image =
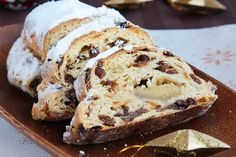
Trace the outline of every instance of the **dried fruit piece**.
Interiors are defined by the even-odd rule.
[[[119,26],[121,28],[128,28],[129,26],[128,22],[126,21],[118,21],[114,23],[117,25],[115,26]]]
[[[66,74],[65,78],[65,82],[73,84],[73,83],[75,80],[75,79],[72,75],[68,74]]]
[[[138,109],[132,112],[128,112],[128,108],[125,106],[126,107],[121,109],[123,109],[123,115],[122,113],[118,113],[113,116],[117,117],[121,117],[121,119],[127,122],[131,122],[132,121],[137,117],[143,114],[144,113],[148,112],[148,110],[143,108]]]
[[[104,125],[110,126],[114,126],[115,125],[115,121],[114,118],[110,117],[106,115],[100,115],[98,116],[99,120],[101,120],[102,121]]]
[[[141,79],[139,84],[137,84],[133,87],[135,88],[138,87],[141,87],[143,85],[147,88],[148,87],[147,84],[148,80],[152,80],[153,77],[152,77],[145,79]]]
[[[36,93],[36,89],[37,87],[40,83],[41,82],[39,78],[37,78],[33,80],[29,85],[30,88],[34,90],[35,90]]]
[[[123,113],[124,115],[128,115],[129,111],[129,107],[124,105],[120,106],[122,107]]]
[[[171,57],[174,57],[174,54],[168,51],[164,51],[163,54],[163,55]]]
[[[160,70],[158,71],[164,72],[170,74],[178,74],[178,71],[175,69],[173,69],[175,68],[169,65],[163,61],[160,61],[156,64],[160,65],[154,69],[156,70]]]
[[[100,52],[98,48],[96,48],[92,47],[92,49],[91,47],[89,52],[90,58],[93,58],[97,56]]]
[[[179,100],[174,103],[175,104],[170,105],[170,108],[176,110],[183,110],[187,109],[190,105],[196,105],[196,101],[194,99],[190,98],[189,98],[185,100]]]
[[[201,84],[202,83],[198,77],[193,74],[190,74],[190,76],[196,83]]]
[[[106,74],[106,73],[104,69],[100,67],[96,67],[95,70],[95,75],[99,77],[101,80]]]
[[[150,60],[150,57],[146,55],[142,54],[143,55],[139,55],[136,59],[135,62],[146,62]]]
[[[83,125],[83,124],[80,123],[78,127],[78,131],[77,129],[78,134],[83,135],[86,131]]]
[[[66,92],[66,96],[73,104],[77,106],[79,103],[79,101],[77,99],[75,90],[73,88],[71,89]]]
[[[85,81],[86,83],[89,82],[91,69],[87,69],[85,73]]]
[[[192,98],[188,98],[187,100],[186,98],[186,102],[190,105],[196,105],[196,100]]]
[[[89,129],[89,130],[98,131],[102,129],[102,126],[94,126]]]
[[[132,121],[137,117],[143,114],[144,113],[145,113],[149,110],[142,108],[139,109],[132,112],[129,112],[128,116],[124,117],[122,117],[122,121],[123,120],[127,122],[131,122]]]
[[[114,90],[117,85],[116,81],[109,81],[111,80],[103,81],[105,80],[101,81],[100,85],[101,84],[104,86],[109,86],[111,87],[107,90],[112,91],[113,90],[114,92]]]
[[[147,84],[148,79],[142,79],[139,84],[135,85],[134,88],[138,87],[139,86],[143,86],[143,85],[147,88],[148,87]]]

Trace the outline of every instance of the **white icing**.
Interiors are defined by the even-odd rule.
[[[101,53],[97,56],[96,57],[89,60],[88,61],[85,66],[84,69],[85,70],[89,68],[93,68],[91,67],[99,60],[103,58],[105,58],[115,53],[120,50],[124,49],[124,50],[128,51],[132,50],[133,46],[132,48],[132,45],[127,45],[123,47],[115,46],[108,50],[102,53]]]
[[[51,84],[49,83],[45,89],[41,91],[41,89],[38,93],[38,99],[44,99],[45,96],[50,94],[55,93],[59,91],[61,91],[62,86],[61,85],[57,83],[55,84]]]
[[[44,40],[44,38],[48,31],[57,26],[61,23],[64,22],[74,19],[82,19],[87,17],[103,15],[104,14],[109,14],[111,15],[118,14],[121,16],[118,12],[113,9],[109,9],[105,7],[97,8],[91,6],[84,3],[80,2],[77,0],[63,0],[59,1],[53,1],[45,3],[41,5],[36,8],[26,17],[25,24],[25,28],[23,31],[23,33],[30,42],[31,35],[34,34],[36,38],[39,48],[42,49],[42,45]]]
[[[84,79],[83,75],[79,75],[75,81],[74,82],[74,87],[78,101],[79,99],[79,97],[77,96],[79,96],[83,86],[83,79]]]
[[[87,34],[93,31],[100,31],[107,28],[114,27],[116,26],[116,21],[119,20],[123,20],[123,19],[119,14],[115,16],[114,15],[110,16],[111,15],[102,16],[89,23],[83,25],[72,32],[58,42],[57,45],[50,50],[47,55],[46,61],[49,59],[56,62],[56,61],[60,61],[62,56],[64,55],[69,48],[72,43],[75,39]]]
[[[35,78],[39,77],[40,75],[40,66],[42,63],[35,57],[34,57],[30,51],[23,42],[21,38],[19,38],[14,44],[11,49],[8,56],[7,60],[8,78],[11,83],[22,88],[22,90],[30,92],[27,90],[29,83]]]

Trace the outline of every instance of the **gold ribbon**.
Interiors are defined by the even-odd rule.
[[[128,146],[119,151],[118,155],[119,154],[120,154],[126,151],[131,149],[138,148],[136,151],[131,157],[135,157],[135,154],[136,156],[138,152],[145,147],[147,147],[149,146],[145,144],[143,145],[134,145]]]

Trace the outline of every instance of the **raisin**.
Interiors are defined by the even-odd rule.
[[[122,106],[123,113],[124,115],[128,115],[129,111],[129,110],[128,106],[122,105],[121,108]]]
[[[190,105],[196,105],[196,100],[192,98],[188,98],[187,100],[186,98],[186,102]]]
[[[69,90],[65,93],[66,95],[66,96],[70,101],[71,102],[75,105],[77,106],[79,103],[77,99],[75,90],[73,88]]]
[[[77,129],[78,133],[78,134],[83,135],[86,131],[86,130],[83,125],[83,124],[80,123],[78,127],[78,131]]]
[[[100,52],[98,48],[91,48],[89,52],[90,58],[93,58],[97,56]]]
[[[101,81],[100,85],[101,84],[104,86],[110,86],[109,90],[108,88],[109,91],[114,90],[114,89],[117,85],[116,81],[112,81],[109,80],[105,81]]]
[[[143,81],[142,79],[138,85],[135,85],[135,89],[137,86],[142,86],[143,85],[147,88],[148,87],[147,84],[148,79],[143,79]]]
[[[104,69],[100,67],[96,67],[95,70],[95,75],[99,77],[101,80],[106,74],[106,73]]]
[[[96,131],[94,132],[101,130],[102,128],[102,126],[94,126],[89,129],[92,131]]]
[[[71,104],[71,102],[70,101],[66,101],[65,104],[67,106]]]
[[[122,117],[123,120],[127,122],[131,122],[132,121],[137,117],[143,114],[144,113],[145,113],[149,110],[142,108],[139,109],[129,113],[128,116],[124,117]]]
[[[139,84],[137,84],[133,87],[135,88],[139,86],[140,88],[143,84],[146,88],[148,87],[147,84],[148,80],[152,80],[153,77],[151,77],[147,79],[142,79]]]
[[[36,91],[37,86],[40,84],[41,80],[38,78],[34,79],[29,85],[29,87],[35,91]]]
[[[199,84],[201,84],[202,83],[199,78],[194,75],[195,74],[190,74],[190,76],[193,80],[194,81]]]
[[[144,55],[140,55],[136,58],[135,62],[148,62],[150,59],[150,57],[146,55],[142,54]]]
[[[178,71],[175,69],[168,69],[166,72],[166,73],[171,74],[178,74]]]
[[[170,105],[170,108],[176,110],[183,110],[187,109],[190,105],[196,105],[196,101],[194,99],[190,98],[189,98],[185,100],[179,100],[174,103],[175,104]]]
[[[113,86],[115,83],[115,81],[112,81],[109,80],[105,81],[101,81],[101,84],[104,86]]]
[[[101,120],[102,121],[104,125],[110,126],[114,126],[115,125],[115,121],[114,118],[104,115],[100,115],[98,116],[99,120]]]
[[[91,69],[87,69],[85,72],[85,81],[86,83],[89,82],[90,78],[90,73]]]
[[[52,59],[47,59],[48,62],[52,61]]]
[[[172,74],[178,74],[178,71],[175,69],[173,69],[175,68],[169,65],[163,61],[160,61],[157,63],[159,66],[153,69],[158,70],[165,73]]]
[[[119,26],[121,28],[128,28],[129,26],[128,22],[126,21],[118,21],[114,23],[117,25],[115,26]]]
[[[89,46],[85,45],[81,50],[82,52],[87,51],[89,51],[91,48],[91,46]]]
[[[73,84],[73,83],[75,79],[72,75],[68,74],[66,74],[65,78],[65,82]]]
[[[86,86],[87,90],[91,89],[91,82],[90,81],[86,83]]]
[[[163,55],[171,57],[174,57],[174,54],[168,51],[164,51],[163,54]]]
[[[98,67],[102,67],[103,65],[103,61],[101,60],[99,60],[97,64]]]

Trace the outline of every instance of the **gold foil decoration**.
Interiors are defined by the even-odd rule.
[[[206,14],[210,12],[214,12],[217,11],[226,10],[226,7],[218,1],[216,0],[168,0],[170,4],[175,10],[179,11],[195,13]]]
[[[111,7],[120,9],[131,8],[136,8],[141,5],[145,4],[145,3],[153,1],[154,0],[107,0],[105,3],[105,5]]]
[[[133,157],[142,149],[146,147],[154,147],[155,151],[155,152],[168,155],[181,156],[189,156],[187,157],[194,156],[192,157],[199,156],[203,156],[214,154],[220,151],[222,151],[230,148],[230,146],[223,142],[213,137],[203,133],[194,130],[188,129],[184,129],[186,130],[181,130],[173,132],[150,141],[143,145],[133,145],[126,147],[118,153],[122,153],[130,149],[132,149],[136,148],[138,150],[130,157]]]

